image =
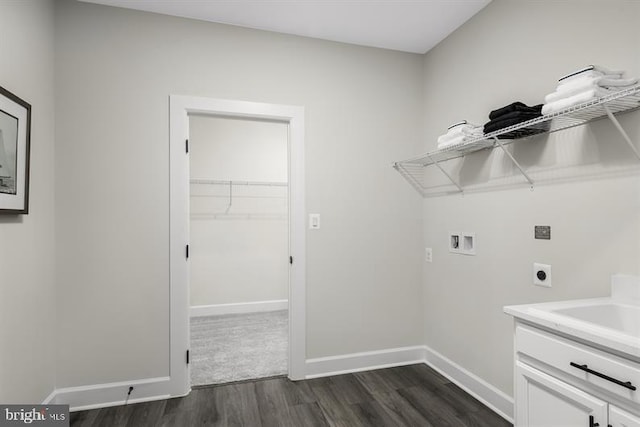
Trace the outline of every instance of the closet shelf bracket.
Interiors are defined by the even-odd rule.
[[[460,184],[457,183],[451,176],[451,175],[442,168],[438,161],[434,159],[429,155],[427,155],[427,156],[432,163],[433,164],[454,184],[461,193],[463,192],[463,189]]]
[[[495,136],[493,138],[497,144],[509,158],[533,188],[534,182],[530,177],[524,170],[517,160],[516,160],[510,152],[506,149],[501,141]]]
[[[631,140],[629,136],[611,111],[607,105],[603,105],[604,110],[609,118],[620,133],[626,142],[634,153],[636,157],[640,160],[640,153],[633,142]]]

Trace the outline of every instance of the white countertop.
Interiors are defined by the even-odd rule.
[[[638,291],[640,287],[640,279],[617,275],[612,277],[612,297],[599,298],[508,306],[504,307],[504,312],[516,318],[561,334],[594,344],[597,346],[631,358],[640,362],[640,336],[604,326],[556,312],[558,310],[612,304],[625,307],[639,308]]]

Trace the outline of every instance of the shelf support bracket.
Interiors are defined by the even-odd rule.
[[[431,156],[427,155],[427,156],[431,161],[457,188],[460,192],[463,192],[463,188],[450,176],[450,174],[445,171],[440,165],[438,161],[434,160]]]
[[[534,182],[529,176],[524,170],[518,162],[513,156],[504,146],[497,137],[493,137],[493,138],[503,151],[510,159],[520,172],[522,174],[533,188]]]
[[[603,107],[607,115],[617,129],[625,140],[638,159],[640,159],[640,154],[628,135],[617,119],[610,110],[606,104]]]

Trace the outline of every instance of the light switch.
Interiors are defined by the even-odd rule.
[[[433,255],[432,248],[425,248],[425,262],[431,263],[433,259]]]
[[[312,229],[319,229],[320,227],[320,214],[309,214],[309,228]]]

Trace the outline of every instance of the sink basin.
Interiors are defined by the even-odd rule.
[[[640,277],[618,274],[611,277],[611,296],[607,297],[515,305],[504,307],[504,311],[515,318],[539,327],[585,342],[592,344],[636,361],[640,363]]]
[[[558,308],[549,311],[554,313],[597,325],[603,327],[611,329],[640,338],[640,306],[634,306],[611,303],[571,307],[567,308]]]

